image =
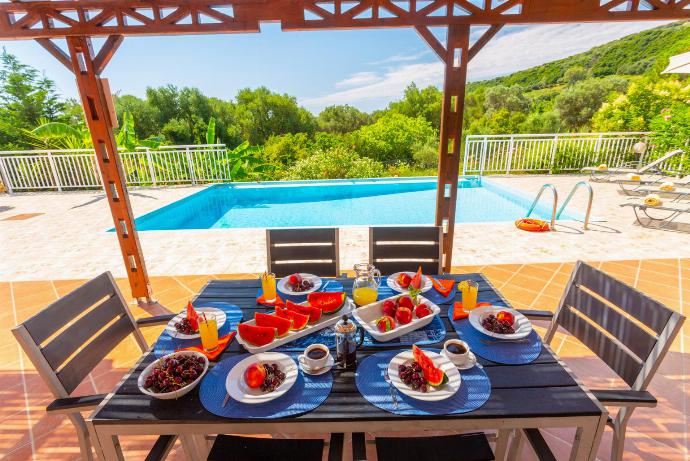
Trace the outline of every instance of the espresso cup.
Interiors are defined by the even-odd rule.
[[[299,356],[298,359],[300,363],[310,369],[314,370],[319,369],[324,367],[328,361],[330,354],[330,352],[327,346],[323,344],[314,344],[309,346],[305,349],[304,354]]]
[[[469,358],[469,353],[470,349],[467,343],[463,341],[455,339],[445,341],[444,346],[444,350],[446,355],[451,362],[457,366],[464,366],[467,362]]]

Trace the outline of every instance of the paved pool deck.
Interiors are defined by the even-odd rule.
[[[113,225],[102,191],[80,191],[61,193],[42,193],[0,194],[0,281],[56,280],[89,278],[109,269],[117,278],[125,275],[117,241],[113,234],[105,231]],[[554,233],[531,233],[517,230],[512,222],[458,224],[455,231],[453,265],[473,265],[557,262],[571,262],[578,259],[611,260],[690,257],[690,233],[647,229],[636,225],[632,210],[618,206],[630,198],[619,194],[616,184],[591,183],[595,193],[592,215],[595,220],[588,231],[583,231],[581,222],[559,222]],[[146,231],[139,233],[148,270],[151,276],[182,275],[257,273],[265,269],[265,231],[261,229],[210,229],[206,230]],[[159,188],[131,188],[130,193],[135,216],[140,216],[203,189],[199,186]],[[554,184],[563,200],[575,183],[588,179],[584,176],[527,176],[494,177],[490,179],[532,198],[544,182]],[[368,258],[368,233],[366,227],[341,227],[341,268],[346,269]],[[568,208],[583,215],[587,200],[584,190],[580,190]],[[549,200],[546,193],[542,200]]]

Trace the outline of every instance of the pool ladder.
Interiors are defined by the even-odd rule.
[[[577,190],[581,187],[586,187],[588,191],[588,203],[584,223],[584,230],[588,230],[588,228],[593,200],[593,190],[590,184],[585,181],[581,181],[574,185],[574,186],[560,208],[558,208],[558,194],[556,188],[551,184],[543,184],[528,211],[526,217],[529,217],[534,210],[543,192],[548,189],[552,191],[553,195],[553,202],[550,227],[554,230],[556,220],[559,218],[567,206]]]

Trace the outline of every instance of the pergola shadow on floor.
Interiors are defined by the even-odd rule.
[[[48,459],[52,461],[71,460],[78,456],[77,440],[70,422],[63,417],[45,415],[44,406],[54,399],[10,335],[4,335],[0,340],[0,391],[5,403],[0,410],[0,457],[9,460]],[[660,400],[657,408],[641,408],[633,415],[627,437],[625,460],[686,460],[688,451],[688,405],[690,397],[690,355],[683,349],[690,338],[690,324],[686,324],[665,359],[649,390]],[[452,268],[454,273],[483,272],[515,308],[555,310],[573,267],[574,263],[559,263],[459,266]],[[684,314],[690,307],[690,259],[647,259],[603,262],[587,261],[592,265],[628,284],[641,290],[675,310]],[[0,305],[10,306],[12,313],[0,318],[1,328],[11,328],[15,319],[24,320],[42,309],[51,302],[82,284],[84,280],[46,280],[31,282],[0,282]],[[616,386],[617,381],[608,368],[574,338],[559,334],[553,344],[557,353],[588,386],[601,389]],[[79,390],[86,394],[109,391],[141,354],[134,340],[124,342],[99,365]],[[167,305],[180,307],[211,278],[245,277],[249,274],[152,277],[152,283],[161,301]],[[547,430],[546,438],[558,459],[567,459],[573,434],[565,430]],[[126,458],[141,459],[152,442],[150,437],[122,437]],[[610,431],[605,431],[599,453],[599,459],[608,459],[611,440]],[[150,344],[160,332],[160,327],[145,330],[145,337]],[[529,448],[524,448],[519,460],[530,461],[535,459]],[[179,449],[169,459],[185,459],[183,451]],[[117,279],[122,289],[128,286],[128,279]],[[140,315],[145,313],[135,306],[134,313]],[[545,324],[541,323],[537,328],[543,334]]]
[[[74,73],[86,119],[91,135],[133,297],[146,302],[152,301],[152,291],[138,237],[113,130],[117,123],[108,81],[99,77],[126,36],[137,36],[259,32],[261,22],[279,22],[284,31],[403,27],[415,29],[445,64],[440,137],[438,182],[435,223],[444,229],[443,268],[448,271],[451,265],[467,64],[505,24],[523,24],[649,20],[674,20],[690,18],[690,0],[490,0],[294,0],[287,2],[280,0],[167,0],[163,3],[137,0],[57,0],[0,3],[0,40],[35,40]],[[487,29],[474,43],[470,44],[470,32],[473,25]],[[430,27],[446,27],[445,44],[433,34]],[[92,37],[107,37],[100,50],[95,53]],[[67,51],[60,47],[54,39],[66,39]]]

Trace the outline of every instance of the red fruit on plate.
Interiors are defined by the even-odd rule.
[[[395,313],[397,309],[397,307],[394,301],[390,300],[385,300],[382,304],[382,313],[387,316],[394,317],[395,317]]]
[[[302,278],[300,274],[299,273],[295,273],[295,274],[290,275],[288,279],[288,284],[293,287],[296,286],[302,282]]]
[[[396,320],[401,324],[406,324],[411,322],[412,318],[412,313],[411,309],[407,307],[402,306],[397,308],[396,315]]]
[[[408,288],[412,280],[412,278],[409,274],[402,272],[404,273],[400,273],[396,279],[396,283],[401,287],[404,288]]]
[[[421,304],[417,305],[415,309],[415,314],[417,318],[423,318],[432,313],[431,309],[425,304]]]
[[[423,276],[421,266],[420,266],[414,277],[413,276],[410,283],[410,287],[415,289],[417,290],[421,289],[422,285],[422,278]]]
[[[397,301],[399,307],[406,307],[410,310],[414,308],[414,303],[411,297],[409,296],[400,296]]]
[[[396,326],[395,321],[391,316],[385,315],[376,320],[376,325],[379,331],[383,332],[387,332],[393,330]]]
[[[509,312],[505,311],[499,311],[496,315],[496,317],[498,321],[507,323],[512,326],[514,324],[515,318],[514,320],[514,315]]]
[[[277,334],[277,329],[273,327],[265,327],[243,323],[238,324],[238,333],[240,337],[248,343],[259,347],[271,343],[275,338]]]
[[[262,364],[254,363],[249,366],[245,369],[244,376],[245,383],[251,388],[260,388],[266,377],[266,369]]]

